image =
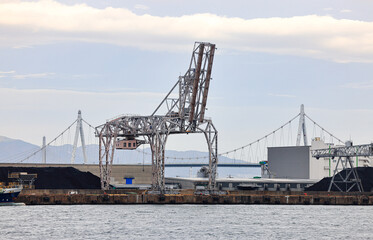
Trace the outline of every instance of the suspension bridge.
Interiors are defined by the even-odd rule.
[[[326,142],[343,145],[344,142],[328,131],[302,111],[283,124],[259,138],[251,141],[239,147],[218,154],[219,158],[223,160],[217,165],[220,167],[256,167],[260,166],[258,162],[267,160],[267,147],[273,147],[300,146],[299,135],[308,142],[318,136]],[[50,141],[44,144],[40,147],[36,147],[24,152],[18,152],[13,155],[6,158],[1,158],[0,162],[25,163],[31,162],[34,163],[68,163],[72,164],[77,163],[97,163],[98,155],[98,141],[95,131],[95,127],[83,118],[79,110],[77,119]],[[172,156],[171,152],[168,156],[166,152],[165,160],[166,159],[165,167],[194,167],[205,166],[208,158],[208,153],[203,153],[195,154],[195,156],[188,155],[182,156]],[[142,163],[143,158],[148,159],[151,157],[151,151],[144,149],[134,149],[137,154],[133,156],[138,160],[135,164]],[[312,127],[312,135],[309,136],[303,126]],[[49,162],[46,156],[48,151],[54,152],[49,157],[54,159]],[[119,159],[116,163],[125,164],[128,159]],[[80,157],[80,161],[76,161],[77,153]],[[300,117],[304,113],[304,118]],[[294,128],[298,125],[298,130]],[[149,164],[148,160],[144,163]],[[178,152],[179,155],[184,153]],[[299,125],[302,126],[299,130]]]

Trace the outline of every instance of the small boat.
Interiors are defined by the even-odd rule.
[[[15,200],[18,196],[22,190],[24,188],[20,187],[14,187],[10,188],[0,188],[0,205],[9,205],[13,204]]]

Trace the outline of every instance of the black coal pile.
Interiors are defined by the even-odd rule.
[[[373,167],[358,167],[356,169],[363,186],[363,190],[366,192],[370,192],[373,191]],[[311,186],[305,189],[307,191],[328,191],[329,185],[330,185],[331,177],[326,177],[328,178],[324,178],[318,182]],[[342,181],[341,174],[344,178],[346,175],[346,170],[344,170],[335,176],[335,181]],[[338,183],[336,184],[344,191],[349,188],[352,184],[348,184]],[[333,185],[331,189],[331,191],[339,191],[338,188]],[[356,185],[349,191],[358,191],[358,189]],[[351,172],[350,178],[353,178],[353,174]]]
[[[8,173],[21,172],[26,172],[29,174],[36,173],[37,177],[34,183],[36,189],[100,189],[100,178],[96,176],[89,172],[82,172],[72,167],[11,167],[0,167],[0,182],[13,182],[17,179],[8,179]]]

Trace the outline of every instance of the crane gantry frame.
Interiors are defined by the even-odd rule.
[[[359,192],[363,192],[364,190],[356,168],[354,168],[353,163],[351,157],[356,157],[360,156],[367,157],[373,156],[373,144],[367,144],[361,145],[339,147],[326,149],[322,149],[312,150],[312,156],[316,158],[316,159],[329,157],[334,159],[337,156],[338,160],[331,180],[328,189],[329,193],[334,185],[339,191],[343,192],[342,186],[338,186],[341,184],[344,184],[346,192],[350,192],[356,185]],[[345,171],[345,176],[342,176],[338,169],[339,163]],[[340,180],[336,180],[335,177],[339,175]]]
[[[195,42],[192,55],[188,70],[183,76],[180,76],[177,82],[151,115],[147,116],[129,116],[127,115],[108,121],[104,124],[96,127],[96,133],[99,138],[99,160],[101,184],[101,188],[105,190],[110,188],[110,181],[111,171],[115,150],[120,145],[122,149],[134,149],[143,144],[150,144],[152,155],[152,188],[153,192],[165,193],[165,177],[164,173],[165,165],[165,148],[168,136],[171,134],[194,133],[203,133],[207,142],[209,153],[209,178],[208,189],[213,191],[216,187],[216,179],[218,159],[218,133],[211,120],[205,118],[205,112],[207,101],[215,50],[215,44],[203,42]],[[171,94],[175,92],[178,86],[178,98],[170,98]],[[163,115],[159,113],[162,108],[167,112]]]

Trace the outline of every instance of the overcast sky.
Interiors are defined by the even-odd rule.
[[[115,116],[122,114],[150,114],[177,80],[187,70],[194,41],[203,41],[215,43],[218,49],[215,57],[207,113],[212,119],[219,131],[219,147],[221,152],[240,146],[259,138],[283,124],[298,113],[300,104],[305,104],[306,113],[328,130],[343,140],[353,139],[355,143],[370,143],[373,139],[373,14],[373,1],[294,1],[265,0],[249,1],[145,0],[141,1],[97,0],[82,1],[46,0],[36,1],[0,0],[0,135],[40,144],[44,134],[50,141],[74,120],[79,109],[87,121],[96,126]],[[176,150],[207,150],[203,137],[180,136],[171,138],[166,147]]]

